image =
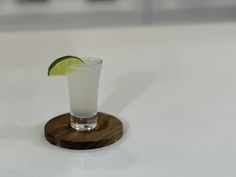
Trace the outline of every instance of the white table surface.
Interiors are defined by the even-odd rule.
[[[0,33],[0,114],[0,177],[115,177],[235,177],[236,151],[236,76],[236,23],[192,25],[103,29],[60,31]],[[47,143],[43,135],[43,126],[50,118],[69,111],[68,96],[65,79],[61,77],[51,78],[47,77],[47,67],[53,59],[68,54],[84,56],[100,56],[104,61],[100,84],[99,101],[99,110],[115,115],[122,119],[125,125],[125,134],[121,141],[113,145],[98,150],[79,151],[63,149]]]

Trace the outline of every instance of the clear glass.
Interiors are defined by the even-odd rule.
[[[67,79],[70,99],[71,117],[71,127],[78,131],[87,131],[93,129],[97,126],[97,101],[98,95],[99,81],[102,64],[102,60],[98,58],[82,58],[85,64],[80,65],[76,66],[72,66],[73,73],[67,75]]]

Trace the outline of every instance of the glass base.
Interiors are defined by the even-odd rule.
[[[88,131],[92,129],[96,128],[97,124],[97,115],[95,115],[91,117],[87,117],[79,118],[75,116],[71,115],[71,127],[77,131]]]

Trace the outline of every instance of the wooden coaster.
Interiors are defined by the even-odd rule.
[[[74,130],[74,129],[70,127],[70,115],[69,113],[58,116],[48,121],[45,126],[45,138],[52,144],[61,147],[71,149],[91,149],[100,148],[114,143],[122,137],[123,133],[123,126],[121,121],[117,118],[111,115],[99,112],[98,115],[98,124],[96,128],[92,130],[85,132],[78,132]]]

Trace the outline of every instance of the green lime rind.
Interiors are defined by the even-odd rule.
[[[64,75],[69,73],[72,71],[68,69],[70,68],[69,67],[73,64],[79,64],[84,63],[82,59],[76,56],[68,55],[66,56],[65,56],[58,58],[53,62],[52,63],[49,67],[48,70],[48,76],[60,75]],[[57,70],[55,73],[56,68]]]

